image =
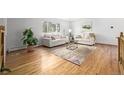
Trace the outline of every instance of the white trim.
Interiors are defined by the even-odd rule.
[[[25,46],[21,46],[23,47],[17,47],[8,49],[7,51],[10,52],[20,50],[28,48]],[[42,44],[38,45],[34,46],[36,47],[43,45]]]

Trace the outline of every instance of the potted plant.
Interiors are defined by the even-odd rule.
[[[23,36],[22,41],[23,39],[23,44],[27,46],[27,51],[29,52],[33,51],[34,44],[35,45],[37,45],[38,41],[38,39],[34,37],[34,33],[33,33],[31,28],[27,28],[29,29],[25,29],[24,33],[23,31]]]

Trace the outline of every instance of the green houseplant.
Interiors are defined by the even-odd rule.
[[[38,39],[34,37],[34,33],[33,33],[31,28],[27,28],[29,29],[25,29],[24,33],[23,31],[23,36],[22,41],[23,39],[23,44],[27,46],[27,51],[29,52],[33,51],[34,44],[35,45],[37,45],[38,41]]]

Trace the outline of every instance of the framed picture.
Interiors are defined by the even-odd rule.
[[[60,24],[56,24],[56,31],[59,32],[60,32]]]
[[[92,31],[92,23],[90,22],[85,22],[87,23],[83,23],[82,28],[83,33],[85,30],[85,32],[90,31]]]
[[[43,25],[43,32],[45,32],[46,34],[47,30],[47,22],[44,22]]]
[[[43,25],[43,32],[47,33],[54,32],[60,32],[60,24],[54,24],[51,22],[44,22]]]

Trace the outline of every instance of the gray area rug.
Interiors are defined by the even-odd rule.
[[[79,45],[78,44],[78,48],[74,50],[65,49],[67,48],[65,46],[55,49],[51,50],[51,52],[57,56],[58,56],[71,62],[78,65],[82,65],[80,64],[83,63],[84,60],[88,54],[89,54],[97,48],[94,46]]]

